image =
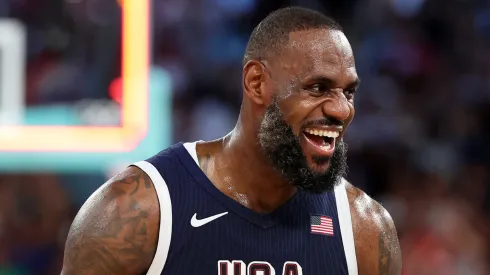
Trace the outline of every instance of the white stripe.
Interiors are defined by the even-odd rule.
[[[350,209],[349,203],[346,190],[346,185],[347,181],[343,178],[342,181],[335,189],[335,194],[338,213],[338,216],[345,254],[348,270],[348,275],[358,275],[358,271],[357,262],[354,239]]]
[[[201,141],[194,141],[196,142],[192,142],[184,143],[183,145],[188,152],[191,156],[197,165],[199,166],[199,162],[196,149],[196,144],[199,142],[203,142]]]
[[[315,226],[312,228],[319,229],[332,229],[333,231],[333,227],[331,226]]]
[[[167,258],[171,242],[172,228],[172,208],[170,194],[166,183],[156,168],[151,164],[145,161],[142,161],[132,164],[138,167],[146,173],[150,178],[154,185],[159,203],[160,213],[159,235],[158,236],[157,248],[152,262],[146,274],[149,275],[160,275],[164,268]]]

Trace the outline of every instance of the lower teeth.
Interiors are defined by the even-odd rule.
[[[320,147],[325,150],[329,150],[331,146],[329,145],[331,144],[326,144],[328,145],[324,145]]]

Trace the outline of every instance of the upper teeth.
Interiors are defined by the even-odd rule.
[[[306,132],[313,135],[328,137],[332,138],[336,138],[339,136],[339,132],[337,131],[331,131],[316,129],[306,129],[305,132]]]

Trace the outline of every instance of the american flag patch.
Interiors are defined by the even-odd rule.
[[[326,216],[316,215],[312,215],[311,218],[311,233],[316,234],[320,234],[324,235],[333,236],[334,235],[332,218]]]

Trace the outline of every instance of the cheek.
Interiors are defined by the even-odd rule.
[[[295,134],[299,135],[303,123],[305,119],[308,115],[311,110],[311,108],[306,101],[303,101],[297,98],[294,98],[294,96],[291,96],[283,100],[282,104],[280,104],[283,113],[284,119],[289,125],[292,129]]]

